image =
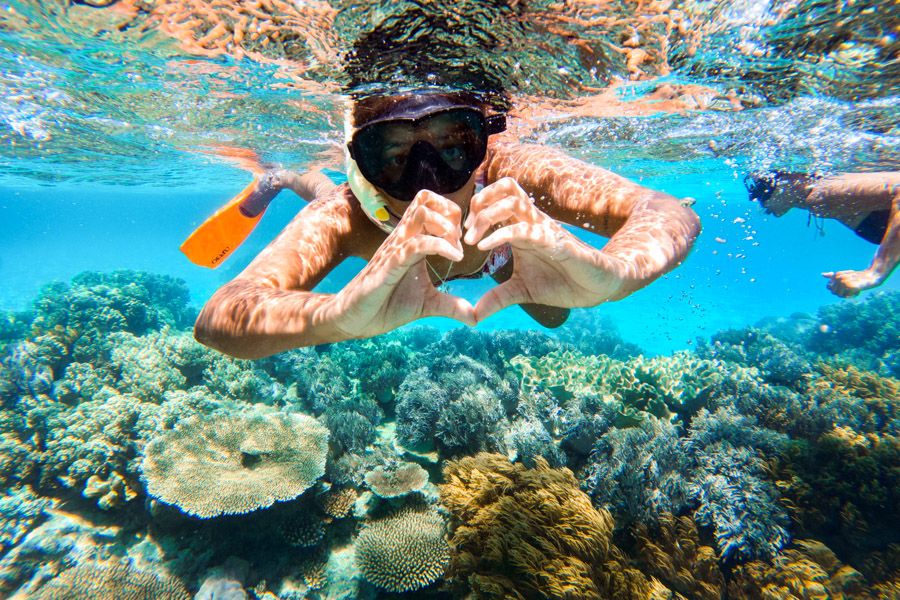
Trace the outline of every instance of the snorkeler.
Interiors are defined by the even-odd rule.
[[[625,297],[677,266],[687,255],[701,227],[697,215],[673,197],[643,187],[607,171],[546,148],[487,139],[505,129],[505,114],[475,94],[457,91],[420,90],[355,98],[348,119],[348,185],[330,186],[321,175],[297,176],[286,171],[263,179],[244,195],[267,200],[285,186],[312,200],[242,273],[218,290],[201,311],[194,330],[198,341],[239,358],[257,358],[294,348],[378,335],[425,316],[446,316],[471,326],[510,305],[520,305],[538,322],[551,328],[563,324],[571,307],[588,307]],[[441,291],[441,284],[454,279],[491,275],[499,284],[475,304]],[[335,295],[311,291],[336,266],[351,255],[367,260],[365,267]],[[559,224],[566,223],[612,238],[601,250],[592,248]]]
[[[779,172],[767,175],[748,175],[745,181],[751,200],[758,200],[767,213],[780,217],[793,207],[809,211],[811,215],[838,220],[863,239],[879,246],[869,267],[863,270],[849,270],[822,273],[829,280],[828,289],[838,296],[851,297],[883,283],[890,275],[900,260],[900,172],[850,173],[821,178],[809,175]]]

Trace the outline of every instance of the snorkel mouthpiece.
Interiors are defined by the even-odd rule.
[[[276,172],[267,172],[259,179],[255,178],[250,184],[198,227],[180,246],[181,251],[194,263],[202,267],[216,268],[234,252],[246,239],[256,226],[272,200],[281,191],[281,181]]]

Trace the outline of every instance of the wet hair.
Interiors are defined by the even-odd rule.
[[[784,174],[778,172],[762,175],[752,174],[748,174],[744,179],[744,184],[748,192],[750,201],[758,201],[761,206],[765,207],[765,205],[777,188],[779,180],[779,176]]]
[[[356,97],[351,96],[354,101],[351,108],[351,123],[354,128],[359,128],[370,122],[379,118],[402,105],[417,103],[418,98],[423,102],[427,102],[429,96],[439,97],[444,101],[448,101],[452,104],[463,106],[470,106],[481,109],[486,114],[497,111],[495,107],[477,94],[468,91],[431,89],[425,89],[392,92],[387,91],[381,94],[367,95]]]
[[[492,38],[489,24],[509,20],[515,15],[510,0],[455,0],[450,8],[446,2],[404,4],[400,10],[383,18],[371,29],[360,34],[344,57],[344,90],[354,103],[354,124],[360,126],[392,105],[390,99],[417,93],[442,93],[464,104],[483,108],[495,112],[508,112],[510,101],[497,59],[505,55],[502,39]],[[461,27],[455,17],[461,9],[458,3],[472,3],[473,13],[467,27]]]

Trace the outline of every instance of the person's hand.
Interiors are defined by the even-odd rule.
[[[513,272],[509,279],[485,294],[475,306],[475,318],[480,321],[510,305],[530,303],[567,308],[593,306],[617,297],[624,287],[625,266],[585,244],[536,207],[526,192],[512,178],[504,178],[486,187],[472,198],[469,214],[464,225],[466,232],[464,240],[468,245],[476,245],[482,252],[510,242],[513,252]]]
[[[826,287],[836,295],[842,297],[853,297],[866,290],[877,286],[882,282],[878,274],[868,269],[860,271],[850,270],[835,272],[826,272],[821,274],[830,280]]]
[[[427,256],[441,256],[453,262],[461,260],[463,256],[461,241],[461,209],[448,199],[425,189],[417,194],[395,229],[378,249],[362,271],[335,296],[330,317],[338,330],[352,338],[371,337],[394,329],[404,324],[423,317],[446,316],[474,326],[474,308],[466,300],[438,291],[430,280],[425,260]]]

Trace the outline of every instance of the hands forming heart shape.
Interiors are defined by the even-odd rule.
[[[463,224],[461,207],[444,197],[426,190],[419,192],[396,227],[360,273],[335,296],[335,321],[338,329],[354,337],[367,337],[380,334],[422,317],[444,315],[472,326],[508,306],[527,303],[567,308],[593,306],[617,296],[623,286],[625,266],[581,241],[536,207],[526,192],[512,178],[504,178],[486,187],[472,197],[469,212]],[[463,241],[483,251],[490,251],[506,243],[512,245],[513,271],[509,278],[483,296],[474,307],[466,300],[436,289],[429,276],[426,256],[440,256],[456,263],[464,258]]]

